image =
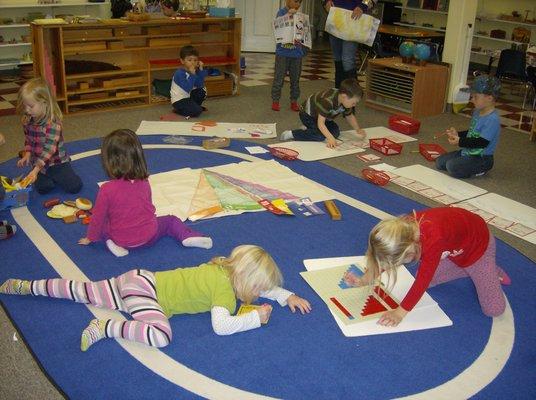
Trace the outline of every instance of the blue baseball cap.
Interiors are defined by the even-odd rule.
[[[478,93],[487,95],[491,95],[496,98],[498,98],[500,94],[501,86],[501,82],[497,77],[488,75],[480,75],[475,78],[470,87],[463,90],[465,92]]]

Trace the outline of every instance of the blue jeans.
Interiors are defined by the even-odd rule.
[[[292,133],[295,140],[300,141],[324,141],[326,138],[319,129],[317,124],[317,120],[310,115],[304,112],[300,111],[299,116],[302,122],[306,127],[306,129],[302,129],[292,130]],[[326,126],[331,133],[335,138],[338,138],[340,134],[340,130],[338,126],[334,121],[330,120],[325,121]]]
[[[451,152],[439,156],[436,160],[436,166],[438,169],[447,171],[452,177],[459,178],[470,178],[470,177],[490,170],[493,166],[493,155],[481,156],[462,155],[460,150]]]
[[[336,37],[332,35],[329,36],[334,62],[341,61],[344,71],[350,71],[356,69],[356,53],[359,45],[357,42],[347,41]]]
[[[194,88],[190,93],[190,97],[179,100],[172,104],[174,111],[178,114],[187,117],[197,117],[202,113],[203,109],[202,104],[206,97],[206,92],[204,88]]]
[[[45,173],[38,173],[36,181],[34,182],[34,186],[38,193],[45,194],[54,189],[56,185],[60,186],[65,192],[74,194],[79,192],[81,189],[83,184],[79,176],[73,170],[70,162],[66,162],[48,167]]]

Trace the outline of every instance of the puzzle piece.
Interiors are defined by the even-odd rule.
[[[363,270],[362,272],[356,264],[352,264],[347,270],[346,272],[348,272],[352,273],[360,278],[363,274]],[[339,286],[342,289],[346,289],[351,288],[354,286],[350,286],[345,282],[344,277],[344,276],[340,279]]]

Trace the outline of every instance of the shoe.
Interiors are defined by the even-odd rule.
[[[474,175],[474,177],[478,177],[483,176],[488,172],[486,171],[482,172],[481,172]]]
[[[300,111],[300,108],[297,102],[291,102],[291,107],[290,105],[291,110],[298,112]]]
[[[284,141],[290,140],[294,139],[293,134],[291,130],[287,130],[281,133],[283,134],[280,135],[280,139]]]
[[[273,103],[272,101],[272,104],[271,109],[275,111],[280,111],[280,106],[279,102],[274,101]]]

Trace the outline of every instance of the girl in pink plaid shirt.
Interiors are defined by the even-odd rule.
[[[42,78],[36,78],[26,82],[19,91],[17,110],[21,114],[25,138],[24,154],[17,164],[20,167],[31,165],[32,169],[26,177],[40,194],[48,193],[58,185],[65,191],[69,193],[78,193],[82,187],[81,180],[71,167],[70,159],[65,150],[62,132],[62,113],[47,84]]]

